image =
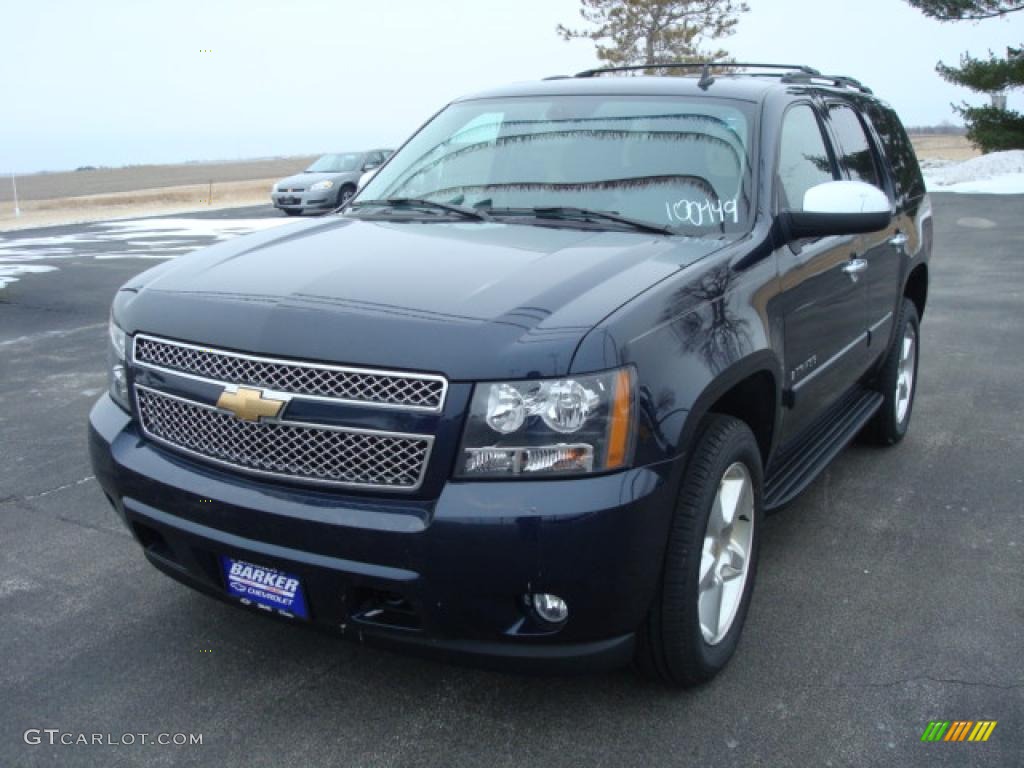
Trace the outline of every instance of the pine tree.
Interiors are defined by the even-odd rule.
[[[1024,148],[1024,114],[1006,109],[1006,95],[1008,91],[1024,86],[1024,51],[1020,48],[1008,48],[1006,57],[998,57],[990,51],[987,59],[975,58],[966,53],[962,56],[958,68],[939,62],[936,68],[939,75],[949,82],[989,95],[992,99],[991,106],[973,107],[965,103],[952,107],[964,120],[968,129],[968,138],[985,152]],[[931,17],[943,21],[978,21],[1024,10],[1024,2],[1013,0],[908,0],[909,3]]]
[[[704,60],[722,60],[729,55],[725,50],[702,50],[701,45],[705,40],[716,40],[733,34],[740,14],[750,10],[745,0],[581,0],[580,16],[590,27],[583,29],[572,29],[560,24],[556,30],[565,40],[588,39],[596,43],[598,58],[607,65],[616,66],[644,63],[663,63]]]
[[[943,21],[974,21],[1003,16],[1009,13],[1024,10],[1024,2],[1012,0],[907,0],[910,4],[930,17]]]

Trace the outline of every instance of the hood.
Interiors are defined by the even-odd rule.
[[[116,319],[130,333],[145,332],[175,339],[251,353],[371,367],[441,373],[456,381],[562,375],[567,372],[579,340],[599,321],[650,286],[724,245],[717,241],[496,223],[452,222],[370,222],[336,216],[281,227],[225,242],[164,264],[137,277],[122,290],[115,304]]]
[[[285,178],[276,183],[279,191],[284,188],[308,190],[311,185],[319,181],[325,180],[340,181],[357,181],[362,172],[358,171],[331,173],[300,173]]]

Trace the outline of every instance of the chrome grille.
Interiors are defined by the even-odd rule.
[[[134,361],[140,365],[183,373],[215,381],[250,385],[291,394],[380,406],[437,411],[442,409],[448,383],[443,377],[420,374],[409,374],[306,363],[245,355],[137,335],[134,344]]]
[[[157,441],[212,461],[250,472],[324,484],[414,490],[421,485],[433,440],[427,436],[406,435],[285,422],[247,422],[212,407],[136,385],[136,397],[142,426],[146,434]]]

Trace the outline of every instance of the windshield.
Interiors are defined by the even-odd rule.
[[[344,153],[342,154],[329,154],[321,157],[305,170],[308,172],[336,173],[354,171],[359,168],[359,160],[361,155],[357,153]]]
[[[555,96],[476,100],[452,104],[424,127],[361,192],[358,199],[417,198],[471,207],[499,215],[503,209],[532,209],[538,207],[574,207],[613,213],[691,235],[718,237],[724,233],[746,231],[751,214],[749,137],[751,129],[751,106],[730,100],[639,96]]]

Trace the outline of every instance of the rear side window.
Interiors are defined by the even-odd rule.
[[[922,197],[926,191],[925,185],[913,147],[900,120],[894,111],[884,106],[875,104],[869,107],[868,116],[880,138],[898,187],[898,197],[902,199]]]
[[[831,123],[834,129],[839,143],[840,165],[849,175],[850,179],[867,183],[884,189],[871,145],[860,119],[854,110],[844,105],[832,105],[829,109]]]
[[[784,210],[799,211],[803,209],[804,195],[812,187],[834,180],[833,167],[816,114],[810,105],[801,104],[792,108],[786,113],[782,128],[778,169],[778,186],[782,198],[780,207]]]

